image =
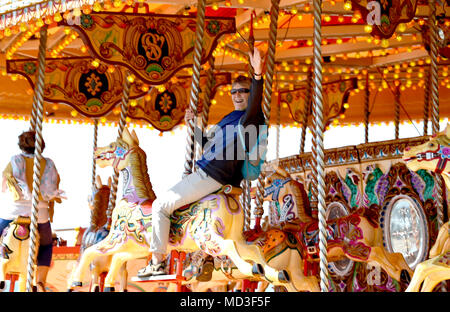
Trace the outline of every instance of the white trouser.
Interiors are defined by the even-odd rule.
[[[149,251],[152,252],[164,254],[167,252],[167,248],[169,236],[170,224],[170,215],[177,209],[194,202],[220,189],[223,185],[218,182],[209,176],[199,168],[196,171],[188,175],[167,191],[156,198],[152,205],[152,230],[150,247]]]

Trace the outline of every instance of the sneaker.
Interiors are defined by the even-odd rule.
[[[157,276],[166,274],[165,269],[163,261],[162,263],[156,264],[149,263],[147,266],[139,270],[137,275],[142,278],[145,277]]]

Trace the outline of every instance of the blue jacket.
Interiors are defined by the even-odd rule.
[[[248,105],[245,111],[240,111],[236,110],[223,117],[217,125],[221,131],[217,132],[223,135],[221,137],[215,136],[209,140],[204,135],[201,143],[205,149],[201,159],[196,162],[201,169],[215,180],[223,185],[228,184],[239,187],[243,177],[241,171],[244,159],[243,154],[238,156],[238,151],[243,151],[240,146],[238,150],[239,138],[234,130],[234,135],[230,134],[227,135],[227,129],[235,129],[226,126],[238,126],[240,118],[242,126],[254,125],[258,130],[258,126],[264,125],[264,115],[261,107],[263,87],[263,79],[259,80],[252,79],[249,98]],[[234,151],[234,157],[226,157],[226,151]],[[211,155],[217,155],[222,154],[222,159],[215,159],[218,158]],[[246,138],[246,145],[249,146],[248,138]]]

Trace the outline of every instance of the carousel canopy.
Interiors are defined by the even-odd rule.
[[[95,1],[91,0],[61,1],[16,0],[3,2],[0,6],[0,117],[5,118],[29,118],[33,101],[39,45],[39,29],[48,24],[48,35],[46,47],[46,71],[44,93],[46,119],[57,122],[71,120],[90,122],[97,117],[102,122],[115,122],[119,118],[122,85],[131,73],[135,79],[130,95],[131,105],[129,121],[151,126],[165,132],[182,123],[184,112],[188,104],[192,73],[193,45],[195,30],[197,1],[187,0],[157,1],[131,0]],[[369,122],[376,123],[394,121],[396,97],[400,107],[400,120],[409,122],[423,119],[426,99],[430,98],[428,84],[430,65],[428,25],[429,8],[427,1],[408,0],[400,1],[378,1],[381,21],[370,26],[366,0],[324,0],[322,10],[322,42],[324,109],[328,124],[332,126],[364,122],[366,105],[369,110]],[[241,0],[211,1],[206,2],[205,37],[203,47],[200,100],[198,105],[201,112],[208,79],[208,70],[213,62],[215,82],[208,121],[213,124],[233,109],[230,97],[231,82],[237,75],[249,73],[247,57],[249,40],[254,37],[254,45],[264,53],[268,50],[271,0]],[[300,126],[308,92],[310,91],[313,45],[313,8],[310,0],[281,0],[278,21],[271,122]],[[439,29],[438,56],[439,113],[441,119],[450,117],[450,98],[448,29],[450,25],[448,2],[438,2],[436,15]]]

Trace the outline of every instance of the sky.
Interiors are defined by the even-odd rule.
[[[43,155],[53,160],[61,178],[60,188],[66,192],[67,198],[62,204],[55,204],[55,213],[52,228],[60,236],[66,238],[69,232],[60,230],[89,226],[90,220],[90,213],[87,203],[87,198],[90,193],[92,174],[93,125],[43,123],[43,135],[46,145]],[[159,130],[151,130],[144,126],[143,128],[130,126],[129,129],[134,129],[140,141],[140,147],[147,153],[147,163],[150,177],[156,197],[181,179],[184,170],[187,128],[181,127],[169,132],[165,132],[161,137]],[[17,146],[18,136],[29,128],[29,122],[24,121],[0,119],[0,141],[2,153],[0,153],[0,169],[3,170],[12,156],[21,152]],[[326,131],[324,141],[325,148],[333,148],[364,143],[364,126],[338,127]],[[280,129],[280,146],[279,157],[285,157],[298,154],[300,142],[300,128],[286,126]],[[369,142],[374,142],[394,139],[394,127],[391,123],[378,126],[371,126],[369,132]],[[99,125],[97,146],[106,146],[117,138],[117,127]],[[403,123],[400,128],[400,138],[420,136],[423,126],[414,122],[414,124]],[[276,156],[276,128],[272,126],[269,130],[269,142],[267,159],[272,161]],[[113,172],[111,168],[101,168],[97,167],[96,171],[100,176],[105,184]],[[311,135],[307,133],[305,151],[311,151]],[[117,202],[121,197],[121,178],[120,176],[117,197]],[[449,119],[445,118],[440,125],[440,130],[443,131]]]

